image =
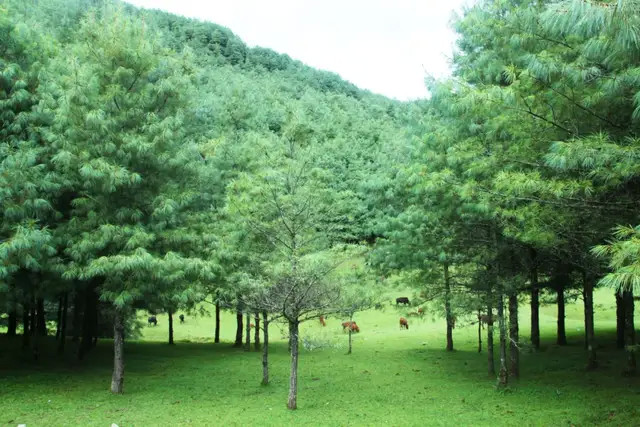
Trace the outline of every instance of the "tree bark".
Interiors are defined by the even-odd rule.
[[[124,372],[124,323],[123,314],[120,309],[116,309],[114,317],[114,365],[111,384],[111,393],[121,394],[123,392]]]
[[[478,313],[478,352],[481,353],[482,351],[482,324],[481,315],[481,311],[479,308]]]
[[[61,294],[58,299],[58,307],[56,319],[56,340],[60,339],[61,327],[62,309],[63,301],[63,297]]]
[[[174,338],[173,319],[173,311],[169,309],[168,314],[169,334],[169,345],[174,345]]]
[[[9,314],[8,321],[8,323],[7,336],[14,337],[16,336],[17,330],[17,315],[16,304],[12,302],[12,308]]]
[[[269,374],[268,353],[269,337],[268,332],[269,322],[267,312],[263,310],[263,336],[264,340],[263,347],[262,364],[263,372],[262,385],[268,385],[269,381]]]
[[[81,334],[81,321],[82,303],[81,294],[77,289],[74,296],[73,315],[73,335],[72,342],[78,342],[80,338]]]
[[[219,343],[220,341],[220,309],[219,302],[216,302],[215,307],[215,328],[214,339],[214,343]]]
[[[493,307],[491,300],[492,296],[489,290],[487,312],[488,319],[487,326],[487,350],[488,372],[489,377],[495,377],[496,373],[495,371],[494,352],[494,346],[493,333],[494,329],[493,324],[493,315],[492,311]]]
[[[245,343],[244,350],[246,351],[250,351],[251,349],[251,315],[248,311],[246,314],[246,330]]]
[[[67,325],[68,298],[68,292],[65,292],[63,298],[63,306],[61,316],[60,337],[58,347],[58,351],[60,354],[64,353],[65,345],[66,341]]]
[[[500,364],[497,387],[505,387],[508,383],[507,356],[506,344],[507,338],[506,324],[504,314],[504,304],[502,291],[500,293],[498,299],[498,318],[499,324],[500,346]]]
[[[518,302],[516,293],[509,294],[509,340],[510,344],[509,349],[509,356],[510,362],[509,371],[509,375],[514,378],[519,378],[519,334],[518,311]]]
[[[532,254],[531,257],[532,258],[531,279],[531,338],[530,338],[532,346],[538,351],[540,348],[540,337],[539,314],[539,287],[537,263],[537,255],[535,249],[531,249]]]
[[[350,323],[348,329],[348,353],[346,354],[352,354],[352,329],[351,324],[353,320],[352,319],[352,315],[350,315],[349,320]]]
[[[567,343],[565,324],[565,305],[564,290],[564,286],[562,286],[557,289],[557,345],[566,345]]]
[[[622,294],[623,293],[617,292],[615,293],[616,303],[616,317],[617,321],[616,338],[616,346],[620,349],[624,349],[625,343],[625,306]]]
[[[37,316],[35,298],[32,298],[32,300],[30,306],[30,315],[29,313],[30,323],[29,330],[31,335],[35,335],[36,334],[37,326]]]
[[[82,360],[88,351],[89,352],[93,346],[93,338],[96,334],[97,318],[97,307],[98,297],[96,291],[96,285],[92,282],[85,290],[85,300],[83,318],[82,337],[78,354],[78,359]]]
[[[627,364],[625,373],[629,375],[634,375],[636,372],[636,361],[634,348],[635,344],[634,308],[633,291],[624,291],[623,296],[625,308],[625,345],[627,353]]]
[[[291,348],[291,362],[290,381],[290,385],[287,406],[288,409],[293,410],[297,409],[297,395],[298,355],[298,336],[299,324],[297,319],[294,321],[289,321],[289,328]]]
[[[238,310],[236,316],[237,325],[235,343],[234,342],[234,347],[242,347],[243,343],[242,341],[243,337],[243,321],[242,308],[241,304],[238,304]]]
[[[585,339],[587,354],[587,369],[595,369],[598,365],[597,363],[594,324],[594,315],[593,298],[594,280],[588,273],[584,272],[583,277],[584,317],[585,323]]]
[[[260,315],[257,311],[255,314],[254,320],[255,324],[254,346],[255,351],[259,351],[261,347],[260,344]]]
[[[444,264],[444,272],[445,294],[445,311],[447,327],[446,332],[446,351],[453,351],[454,348],[453,343],[453,338],[452,334],[453,326],[453,317],[451,309],[451,292],[449,272],[449,266],[446,261]]]
[[[46,315],[44,307],[44,298],[40,297],[37,300],[37,333],[41,336],[46,336],[47,334],[46,319]]]
[[[23,313],[22,317],[23,323],[23,336],[22,349],[28,349],[30,345],[30,338],[31,334],[30,327],[30,307],[28,302],[23,302]]]

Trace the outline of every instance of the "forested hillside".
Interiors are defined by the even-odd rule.
[[[236,346],[249,346],[252,325],[263,332],[264,384],[268,384],[268,327],[271,321],[287,325],[291,357],[289,409],[296,409],[299,324],[329,315],[349,318],[344,330],[360,332],[353,319],[358,312],[380,306],[381,295],[394,289],[415,289],[407,315],[422,316],[427,311],[446,319],[442,346],[453,351],[455,324],[477,324],[480,341],[485,323],[488,372],[501,388],[520,375],[520,349],[540,350],[540,303],[557,304],[557,345],[566,345],[565,302],[580,299],[584,307],[585,364],[590,370],[598,367],[593,291],[597,286],[610,287],[617,300],[617,346],[627,351],[625,373],[635,373],[634,293],[640,293],[640,219],[638,215],[640,162],[640,3],[636,0],[600,1],[480,0],[453,22],[459,38],[450,79],[427,81],[431,98],[403,104],[362,90],[329,72],[316,70],[266,48],[249,48],[227,28],[158,11],[146,11],[112,0],[2,0],[0,6],[0,312],[8,337],[21,336],[24,359],[40,359],[43,336],[56,334],[58,350],[85,359],[100,338],[113,339],[115,357],[111,391],[123,392],[124,340],[137,337],[137,312],[169,315],[168,341],[173,344],[173,316],[179,312],[197,313],[209,301],[216,310],[215,342],[219,342],[219,310],[236,312]],[[518,307],[530,304],[531,328],[523,334],[518,322]],[[494,320],[499,356],[494,363]]]

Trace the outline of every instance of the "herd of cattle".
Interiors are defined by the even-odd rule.
[[[346,321],[342,323],[343,331],[360,332],[360,328],[355,321]],[[410,301],[408,297],[398,297],[396,300],[396,306],[401,304],[405,305],[410,305]],[[400,329],[409,329],[409,325],[408,320],[404,317],[400,317],[399,321]],[[158,323],[155,315],[148,316],[148,326],[157,326]],[[409,312],[407,316],[421,316],[424,314],[423,310],[420,306],[415,312]],[[326,326],[326,316],[320,316],[319,321],[322,326]],[[184,323],[185,319],[184,314],[180,314],[179,317],[180,323]],[[250,327],[255,327],[252,323]]]

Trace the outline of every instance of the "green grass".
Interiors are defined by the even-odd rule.
[[[185,324],[175,323],[176,346],[171,347],[161,341],[166,340],[166,317],[159,316],[159,326],[144,329],[144,341],[126,343],[125,395],[113,396],[108,391],[111,372],[111,343],[104,339],[83,363],[75,362],[71,355],[61,360],[52,355],[36,365],[4,350],[0,358],[0,424],[37,426],[76,425],[216,425],[445,425],[636,425],[640,414],[640,380],[621,376],[624,354],[613,346],[615,324],[613,295],[605,290],[596,294],[600,370],[584,372],[585,357],[582,342],[582,310],[580,306],[568,306],[567,329],[570,345],[562,348],[554,345],[555,306],[542,307],[543,350],[537,354],[524,349],[521,379],[506,391],[495,391],[494,380],[486,376],[486,353],[476,353],[476,330],[473,326],[455,328],[454,337],[457,352],[444,352],[444,322],[410,319],[410,331],[400,331],[397,322],[399,314],[389,306],[384,312],[372,311],[356,317],[362,332],[354,337],[354,355],[345,355],[346,337],[341,331],[339,318],[330,318],[325,329],[315,322],[304,325],[302,336],[327,346],[313,351],[303,350],[300,363],[299,410],[289,412],[285,406],[288,387],[288,354],[281,332],[274,328],[271,367],[272,384],[260,387],[261,371],[260,354],[231,348],[235,322],[233,315],[224,313],[221,344],[213,344],[204,338],[212,336],[213,318],[188,318]],[[529,325],[527,308],[521,307],[521,327],[523,342],[527,340]],[[19,337],[16,341],[0,340],[2,348],[19,347]]]

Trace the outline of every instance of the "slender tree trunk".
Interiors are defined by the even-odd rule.
[[[22,317],[23,323],[23,337],[22,348],[26,350],[30,347],[30,338],[31,334],[30,327],[30,306],[28,302],[23,302],[23,313]]]
[[[596,355],[596,349],[594,325],[594,315],[593,298],[594,280],[587,272],[583,273],[584,301],[585,338],[587,353],[587,369],[595,369],[598,365]]]
[[[482,351],[482,324],[481,315],[481,311],[479,308],[478,313],[478,352],[481,353]]]
[[[37,300],[37,333],[41,336],[47,336],[46,319],[46,315],[44,307],[44,298],[40,297]]]
[[[111,384],[111,393],[121,394],[123,392],[124,372],[124,318],[122,311],[116,308],[114,318],[114,365]]]
[[[12,308],[9,314],[8,321],[8,323],[7,336],[14,337],[16,336],[17,332],[17,315],[16,304],[12,302]]]
[[[540,350],[540,337],[539,314],[539,282],[538,280],[537,255],[535,248],[530,251],[532,252],[531,285],[531,336],[530,341],[535,350]]]
[[[451,292],[449,272],[449,265],[445,261],[444,266],[445,297],[445,311],[447,327],[446,332],[446,351],[453,351],[454,348],[453,343],[453,338],[452,334],[453,326],[453,317],[451,307]]]
[[[246,332],[244,350],[246,351],[250,351],[251,349],[251,315],[248,311],[246,314]]]
[[[169,345],[174,345],[174,338],[173,319],[173,311],[169,309],[168,314],[169,334]]]
[[[74,296],[73,311],[74,309],[73,316],[73,326],[72,324],[73,331],[73,335],[72,342],[78,342],[80,338],[81,334],[81,323],[82,315],[81,317],[82,307],[82,303],[81,294],[77,289]]]
[[[499,324],[500,346],[500,365],[498,377],[498,387],[505,387],[508,383],[507,356],[507,335],[505,318],[504,313],[504,303],[502,291],[501,290],[498,299],[498,320]]]
[[[30,321],[30,325],[29,330],[31,335],[35,335],[36,334],[37,326],[37,316],[35,300],[33,297],[30,306],[30,316],[29,314]]]
[[[255,351],[259,351],[261,346],[260,345],[260,315],[257,311],[254,318],[255,325],[254,346]]]
[[[219,344],[220,340],[220,309],[219,302],[216,302],[215,307],[215,325],[214,342]]]
[[[60,295],[58,299],[58,307],[56,319],[56,339],[57,341],[60,337],[61,323],[63,299],[62,295]]]
[[[263,372],[262,385],[268,385],[269,381],[269,372],[268,355],[269,337],[268,333],[269,323],[267,312],[263,310],[263,336],[264,340],[263,347],[262,364]]]
[[[242,308],[241,304],[238,304],[238,310],[236,314],[237,327],[236,332],[236,336],[235,340],[234,347],[242,347],[243,343],[243,319]]]
[[[78,354],[78,359],[82,360],[86,354],[91,350],[97,322],[97,296],[94,283],[93,283],[85,289],[85,298],[82,333],[82,337]]]
[[[514,378],[519,378],[519,334],[518,311],[518,301],[516,293],[511,293],[508,301],[509,309],[509,339],[510,343],[509,350],[509,358],[510,362],[509,371],[509,375]]]
[[[616,303],[616,317],[617,321],[616,338],[616,346],[620,349],[624,349],[625,343],[625,306],[622,294],[618,292],[615,293]]]
[[[566,345],[567,343],[565,324],[565,305],[564,290],[564,286],[558,287],[557,294],[557,344],[560,345]]]
[[[346,354],[352,354],[352,328],[351,326],[353,319],[352,315],[350,315],[349,320],[350,323],[348,329],[348,353]]]
[[[65,345],[66,341],[67,323],[68,299],[68,292],[65,292],[63,298],[63,306],[61,316],[60,337],[58,347],[58,351],[60,354],[64,353]]]
[[[491,301],[492,297],[490,290],[489,292],[488,299],[487,314],[488,318],[487,327],[487,350],[488,372],[489,377],[495,377],[496,374],[495,370],[494,353],[494,343],[493,334],[494,330],[493,321],[493,314],[492,312],[493,306]]]
[[[623,296],[625,308],[625,344],[627,352],[627,364],[625,373],[633,376],[636,372],[636,361],[634,348],[635,344],[634,306],[633,294],[632,291],[624,291]]]
[[[298,334],[299,324],[297,320],[289,322],[289,328],[291,348],[291,361],[290,382],[290,386],[288,398],[287,408],[291,410],[297,409],[297,401],[298,359]]]

